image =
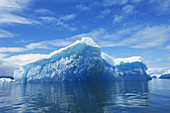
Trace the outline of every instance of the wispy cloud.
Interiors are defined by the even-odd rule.
[[[0,24],[5,23],[12,23],[27,24],[31,24],[32,22],[31,20],[25,17],[18,15],[18,13],[23,11],[27,6],[30,1],[31,0],[12,0],[14,1],[8,0],[1,0],[0,3]]]
[[[122,43],[123,45],[123,43],[130,45],[130,47],[135,48],[142,48],[155,47],[159,47],[169,40],[170,34],[170,26],[164,25],[160,25],[162,26],[157,26],[147,27],[139,31],[127,39],[123,40]]]
[[[170,50],[170,45],[169,45],[165,47],[165,49]]]
[[[127,1],[129,0],[104,0],[104,4],[103,2],[104,6],[120,5],[123,5],[129,2]]]
[[[47,9],[36,9],[34,12],[36,13],[48,15],[55,15],[55,13]]]
[[[22,17],[17,15],[11,14],[1,14],[0,17],[0,21],[1,25],[3,23],[13,23],[26,24],[31,24],[35,22],[33,21],[31,21],[31,20],[24,17]]]
[[[11,65],[17,65],[15,66],[23,65],[23,64],[38,60],[39,59],[44,58],[48,55],[42,54],[25,54],[21,55],[17,55],[5,58],[3,60],[4,63],[9,63]]]
[[[15,23],[20,24],[30,24],[37,23],[31,19],[20,15],[20,13],[24,13],[23,12],[27,7],[29,3],[32,0],[11,0],[13,1],[9,0],[0,0],[0,25],[1,25],[2,24],[6,26],[7,25]],[[8,31],[2,29],[1,26],[0,27],[0,38],[11,38],[15,36],[15,34],[11,33]]]
[[[145,63],[148,67],[149,68],[147,72],[150,74],[163,74],[165,70],[169,69],[170,65],[170,58],[169,60],[170,54],[166,53],[165,54],[161,54],[157,55],[156,56],[149,59],[145,59]],[[159,53],[158,51],[157,53]],[[153,54],[152,55],[153,57]]]
[[[68,14],[70,15],[66,15],[59,18],[59,20],[68,21],[73,19],[77,16],[74,14]]]
[[[85,11],[89,11],[92,10],[88,7],[81,4],[77,5],[76,4],[76,8],[79,10]]]
[[[21,11],[25,8],[26,8],[28,4],[31,0],[12,0],[14,1],[8,0],[1,0],[0,3],[0,12],[8,12]]]
[[[0,65],[0,73],[1,71],[0,76],[4,75],[3,76],[7,75],[8,76],[12,76],[14,72],[14,70],[16,70],[20,68],[20,66],[25,64],[28,63],[41,59],[46,57],[48,55],[42,54],[29,54],[17,55],[8,57],[4,58],[6,57],[1,58],[1,53],[0,56],[0,62],[1,60]]]
[[[115,22],[120,22],[122,20],[123,16],[119,16],[117,14],[114,18],[114,22],[117,23]]]
[[[74,19],[76,16],[75,14],[68,14],[70,15],[66,15],[58,17],[58,18],[51,16],[40,17],[40,19],[44,22],[49,23],[47,24],[52,23],[56,25],[61,26],[70,30],[73,31],[77,30],[77,28],[72,26],[73,25],[68,24],[67,22],[68,22]]]
[[[111,10],[110,9],[106,9],[100,12],[102,15],[107,15],[111,13]]]
[[[50,48],[51,46],[56,47],[61,47],[66,46],[74,42],[70,40],[68,42],[67,40],[69,39],[55,39],[57,40],[48,41],[44,41],[36,43],[31,43],[27,45],[26,44],[26,48],[27,50],[38,49],[52,49]]]
[[[1,54],[0,52],[0,60],[1,60],[5,57],[9,55],[7,54]]]
[[[123,10],[124,13],[132,13],[133,12],[134,6],[132,5],[125,5],[122,10]]]
[[[156,25],[158,26],[153,26],[142,28],[138,27],[130,28],[118,31],[113,33],[109,33],[104,29],[103,28],[97,29],[91,32],[83,34],[76,35],[70,38],[73,39],[78,39],[78,37],[88,36],[93,38],[100,46],[105,47],[122,46],[127,46],[131,48],[142,48],[159,47],[164,46],[164,44],[168,41],[170,41],[169,36],[170,38],[170,26],[168,25]]]
[[[112,33],[107,32],[105,29],[101,28],[93,30],[92,32],[75,35],[71,37],[63,39],[59,39],[48,41],[44,41],[35,43],[31,43],[25,46],[25,48],[0,48],[0,52],[22,52],[27,50],[40,49],[52,49],[52,47],[61,47],[66,46],[72,43],[77,40],[81,39],[81,37],[91,37],[102,47],[107,47],[122,46],[126,46],[132,48],[142,48],[159,47],[164,46],[167,41],[170,41],[169,36],[170,38],[170,26],[166,25],[157,25],[159,26],[154,26],[142,28],[135,27],[122,30]],[[165,47],[168,49],[169,47],[170,46]]]
[[[39,19],[43,20],[45,22],[59,22],[59,20],[57,18],[48,16],[43,16],[45,17],[39,17]]]
[[[161,14],[169,14],[170,12],[170,0],[151,0],[149,1],[150,3],[153,7],[156,12],[156,13],[160,15]]]
[[[163,68],[159,67],[155,67],[157,68],[149,68],[147,71],[148,74],[163,74],[163,72],[168,68],[166,67],[161,67]]]
[[[16,35],[12,33],[2,29],[0,29],[0,38],[12,38]]]
[[[47,46],[48,45],[43,43],[43,42],[40,42],[36,43],[31,43],[27,45],[26,46],[27,51],[28,50],[39,49],[51,49]]]
[[[69,38],[65,38],[67,39],[59,39],[48,41],[44,41],[35,43],[31,43],[22,48],[23,47],[0,47],[0,53],[5,53],[20,52],[24,52],[29,50],[40,49],[52,49],[52,47],[61,47],[69,45],[75,41],[77,39],[73,40]]]
[[[26,50],[24,48],[16,47],[0,47],[0,53],[11,52],[22,52]]]
[[[137,4],[145,0],[131,0],[131,3]]]

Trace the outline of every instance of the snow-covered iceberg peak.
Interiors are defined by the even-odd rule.
[[[102,58],[107,61],[110,65],[114,66],[126,63],[140,62],[144,61],[142,60],[144,59],[140,56],[134,56],[126,58],[114,58],[105,53],[102,52],[101,55]]]
[[[70,82],[77,81],[75,82],[94,81],[106,81],[127,80],[146,80],[150,79],[146,73],[147,67],[141,62],[141,58],[139,57],[135,57],[119,59],[115,59],[108,55],[104,53],[101,53],[101,49],[100,48],[91,38],[87,37],[84,37],[80,40],[79,40],[72,44],[66,47],[53,52],[42,59],[23,65],[20,69],[21,70],[16,70],[14,74],[14,78],[16,81],[25,82]]]
[[[84,37],[80,40],[78,40],[72,44],[66,47],[60,49],[49,54],[48,57],[48,58],[54,55],[55,54],[56,54],[69,50],[70,52],[70,48],[73,48],[78,45],[83,44],[87,46],[90,46],[100,48],[92,39],[93,38],[88,37]]]
[[[142,62],[143,60],[144,59],[140,56],[131,56],[133,57],[124,58],[120,58],[114,59],[115,63],[115,65],[120,65],[122,63],[127,63],[138,62]]]
[[[93,38],[87,37],[83,37],[81,40],[81,42],[86,44],[87,45],[96,47],[100,47],[91,39]]]

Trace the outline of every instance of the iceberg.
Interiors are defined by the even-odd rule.
[[[150,80],[151,78],[146,72],[147,68],[145,64],[143,63],[142,62],[142,58],[138,56],[127,58],[120,58],[116,59],[102,52],[100,48],[91,38],[87,37],[83,37],[82,39],[77,41],[69,46],[66,47],[53,52],[48,55],[44,58],[21,66],[20,69],[15,71],[13,76],[16,81],[23,82],[82,82],[103,81],[115,81],[122,80],[120,81],[129,80]]]
[[[159,77],[161,79],[170,79],[170,74],[164,74]]]
[[[150,77],[154,79],[156,79],[160,77],[162,75],[160,74],[151,74]]]
[[[158,78],[163,79],[170,79],[170,70],[167,70]]]

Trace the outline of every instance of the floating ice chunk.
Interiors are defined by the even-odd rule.
[[[165,70],[165,72],[158,78],[165,79],[170,79],[170,70]]]
[[[159,78],[164,79],[170,79],[170,74],[164,74],[159,77]]]
[[[150,77],[153,78],[158,78],[162,75],[160,74],[151,74]]]
[[[0,82],[12,82],[15,81],[9,78],[0,78]]]

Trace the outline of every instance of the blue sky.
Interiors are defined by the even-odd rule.
[[[149,73],[160,73],[170,68],[170,0],[83,0],[20,0],[0,0],[0,75],[5,74],[5,75],[10,74],[21,64],[30,60],[42,57],[46,54],[58,49],[64,47],[85,36],[90,37],[101,47],[102,51],[116,58],[121,57],[142,56],[149,69]]]

